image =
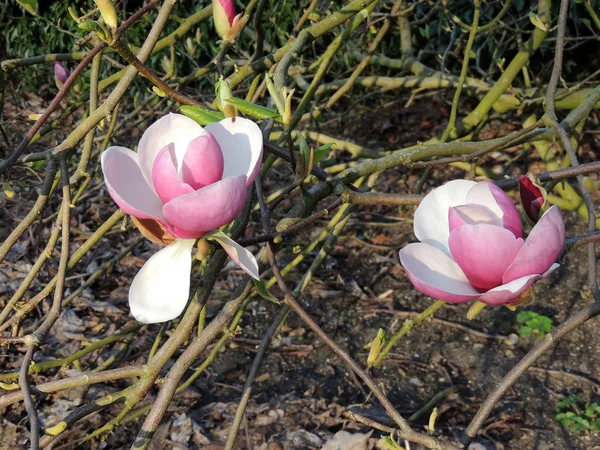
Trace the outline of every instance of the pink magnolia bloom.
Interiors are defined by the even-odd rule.
[[[55,61],[54,66],[54,74],[56,86],[57,86],[60,90],[68,78],[70,74],[70,72],[63,66],[61,62],[57,61]]]
[[[110,147],[102,154],[101,163],[107,189],[113,199],[123,211],[138,219],[147,228],[164,228],[166,238],[160,238],[161,242],[172,243],[152,256],[135,277],[129,292],[129,300],[132,313],[137,320],[147,323],[163,322],[177,317],[187,305],[190,284],[191,252],[197,238],[204,236],[218,241],[237,264],[253,277],[258,278],[258,269],[255,259],[250,253],[223,234],[213,231],[230,222],[242,209],[246,199],[247,189],[258,174],[262,157],[262,134],[256,123],[243,118],[227,119],[202,127],[188,117],[178,114],[169,114],[156,122],[147,129],[140,140],[137,153],[123,147]]]
[[[542,216],[525,241],[523,240],[520,217],[511,199],[499,188],[492,183],[455,180],[431,191],[418,206],[414,218],[414,233],[421,242],[409,244],[400,251],[400,260],[414,286],[421,292],[440,300],[456,303],[477,299],[481,302],[494,306],[518,302],[519,297],[536,281],[545,277],[559,266],[555,262],[563,247],[565,238],[564,222],[558,208],[554,205]]]

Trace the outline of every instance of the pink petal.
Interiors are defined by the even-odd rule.
[[[177,173],[177,163],[174,144],[170,143],[161,150],[155,159],[152,171],[152,179],[154,186],[156,192],[163,204],[167,203],[174,198],[193,192],[194,190],[191,186],[181,181]]]
[[[476,184],[475,182],[466,180],[454,180],[434,189],[426,195],[417,208],[414,217],[414,232],[419,241],[434,245],[449,254],[448,246],[449,228],[448,216],[450,207],[467,204],[466,198],[467,194]]]
[[[207,132],[193,120],[181,114],[173,114],[171,113],[163,117],[148,127],[142,136],[138,146],[139,164],[143,174],[148,184],[154,188],[152,184],[152,171],[155,160],[161,150],[167,145],[171,143],[175,144],[175,152],[178,165],[182,162],[190,141],[199,136],[203,135]],[[178,167],[178,174],[180,171],[180,167]]]
[[[169,222],[180,230],[196,233],[200,235],[230,222],[242,210],[247,194],[246,177],[244,175],[237,177],[230,177],[191,193],[174,199],[164,205],[163,211]]]
[[[476,225],[465,225],[452,231],[449,240],[450,251],[454,259],[462,269],[472,286],[477,289],[483,291],[496,287],[502,283],[502,277],[508,266],[512,263],[519,251],[524,246],[524,241],[520,238],[516,238],[510,231],[495,225],[480,224]]]
[[[220,0],[220,2],[229,20],[231,25],[233,25],[233,20],[236,14],[235,13],[235,5],[234,0]]]
[[[563,248],[565,239],[565,229],[562,216],[557,206],[553,206],[547,210],[532,230],[525,243],[513,262],[507,269],[503,276],[503,282],[506,283],[524,276],[532,274],[541,274],[548,270],[556,260]]]
[[[493,225],[495,220],[483,209],[475,205],[460,205],[462,206],[451,207],[448,212],[449,214],[449,232],[466,224],[473,225],[483,223]]]
[[[203,236],[206,232],[207,231],[190,231],[184,230],[175,226],[171,226],[170,232],[175,236],[178,238],[183,239],[197,239]]]
[[[425,294],[437,299],[449,302],[458,303],[465,302],[479,297],[480,293],[472,287],[458,264],[447,255],[444,251],[433,245],[422,243],[412,243],[400,250],[400,261],[416,289]]]
[[[61,88],[67,80],[70,74],[70,72],[63,66],[61,62],[57,61],[55,61],[54,67],[55,81],[57,85],[57,87]]]
[[[263,139],[261,130],[253,121],[239,117],[234,118],[236,119],[227,118],[218,122],[208,124],[205,128],[206,131],[213,135],[219,144],[224,158],[224,167],[223,178],[244,175],[247,177],[247,185],[251,185],[258,173],[262,162]]]
[[[487,209],[491,216],[496,220],[496,224],[502,226],[510,231],[518,238],[522,237],[522,227],[519,214],[511,198],[501,189],[492,183],[486,182],[481,182],[474,186],[467,194],[467,203],[479,205]]]
[[[192,140],[189,144],[183,160],[182,169],[182,177],[184,182],[188,184],[195,190],[199,189],[220,180],[223,176],[224,162],[223,154],[219,145],[215,138],[209,133]]]
[[[164,222],[165,217],[162,211],[162,204],[160,200],[146,181],[138,164],[138,154],[123,147],[110,147],[101,155],[101,164],[107,189],[114,201],[126,213],[142,219],[153,219]]]
[[[534,284],[534,282],[542,278],[542,276],[538,274],[532,274],[534,275],[529,275],[519,278],[490,290],[481,296],[478,300],[492,306],[497,306],[515,302],[517,298]]]
[[[492,306],[496,306],[515,302],[521,294],[522,294],[538,280],[548,277],[551,273],[559,267],[559,264],[553,264],[548,270],[541,275],[535,274],[527,275],[492,289],[481,296],[478,300]]]

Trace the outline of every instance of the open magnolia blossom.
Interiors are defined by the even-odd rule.
[[[499,188],[492,183],[455,180],[431,191],[422,201],[415,212],[414,221],[414,233],[421,242],[409,244],[400,251],[400,260],[414,286],[422,293],[443,301],[458,303],[476,299],[492,306],[518,303],[520,296],[536,281],[545,277],[559,266],[555,262],[563,247],[565,238],[564,222],[557,206],[549,208],[532,230],[525,242],[522,238],[522,230],[519,214],[511,199]]]
[[[101,163],[107,189],[113,199],[122,210],[131,216],[142,233],[152,241],[170,244],[151,257],[136,276],[129,291],[129,301],[132,314],[139,322],[156,323],[174,319],[182,312],[188,301],[192,252],[196,239],[203,237],[217,241],[237,265],[258,280],[258,266],[253,255],[217,229],[231,221],[242,209],[246,199],[248,187],[257,176],[262,158],[262,134],[256,123],[243,118],[227,119],[202,127],[188,117],[178,114],[169,114],[156,122],[147,129],[140,140],[137,153],[123,147],[110,147],[102,154]]]

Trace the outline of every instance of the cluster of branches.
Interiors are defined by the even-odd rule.
[[[152,55],[171,49],[172,60],[184,37],[213,14],[210,6],[178,21],[177,29],[161,39],[176,2],[154,0],[130,15],[110,38],[102,40],[93,32],[81,39],[81,51],[2,61],[0,75],[0,93],[2,100],[12,74],[46,61],[80,61],[49,106],[18,142],[0,121],[4,157],[0,162],[0,173],[7,180],[30,162],[43,161],[44,178],[36,202],[0,246],[0,263],[23,235],[57,203],[51,200],[61,195],[61,202],[43,222],[57,221],[31,269],[0,312],[0,344],[22,355],[21,370],[0,374],[1,387],[15,389],[0,396],[0,409],[24,401],[29,422],[31,449],[44,448],[64,437],[89,415],[114,405],[120,409],[114,418],[79,439],[80,443],[102,436],[124,423],[145,416],[131,448],[146,449],[174,397],[204,372],[230,338],[257,288],[246,276],[214,319],[206,322],[206,303],[227,259],[224,251],[214,248],[182,318],[173,322],[167,339],[165,326],[160,328],[144,364],[115,367],[118,358],[109,359],[99,367],[82,367],[79,360],[112,344],[132,342],[141,326],[136,324],[64,358],[35,363],[34,355],[66,305],[142,242],[140,238],[90,275],[76,291],[65,297],[66,277],[109,231],[118,229],[125,213],[117,210],[75,250],[71,252],[71,210],[87,198],[85,194],[101,185],[98,169],[99,156],[106,147],[153,117],[182,105],[204,106],[208,96],[191,88],[196,81],[213,80],[218,73],[250,102],[274,104],[281,92],[296,90],[289,116],[281,123],[270,118],[262,120],[267,158],[243,211],[228,232],[245,245],[262,244],[259,259],[267,287],[278,286],[280,306],[260,344],[245,385],[225,448],[232,449],[261,364],[274,335],[292,310],[362,380],[396,425],[392,428],[351,412],[352,419],[429,448],[452,450],[468,447],[499,399],[535,361],[572,330],[600,313],[600,290],[597,284],[595,242],[598,238],[596,214],[585,175],[598,170],[598,163],[579,164],[576,151],[585,122],[600,100],[600,86],[587,88],[597,74],[570,85],[561,81],[569,1],[562,0],[558,15],[552,16],[551,0],[540,0],[531,23],[510,15],[512,0],[506,0],[491,19],[479,0],[473,0],[470,25],[447,10],[443,2],[354,0],[309,25],[318,1],[310,2],[281,46],[267,40],[265,28],[267,0],[250,0],[243,14],[249,18],[242,45],[224,45],[208,64],[183,77],[170,72],[161,78],[146,63]],[[320,327],[298,301],[355,211],[363,205],[416,205],[422,199],[419,192],[398,194],[372,191],[380,174],[401,167],[422,171],[421,187],[436,165],[451,165],[482,176],[490,174],[477,164],[489,153],[532,143],[548,170],[536,177],[554,189],[550,199],[564,208],[575,210],[588,221],[588,235],[571,238],[569,247],[588,245],[590,302],[535,345],[490,394],[461,436],[437,436],[419,431],[397,411],[370,370],[358,363]],[[354,89],[411,91],[410,103],[429,90],[454,89],[449,120],[443,133],[417,145],[387,152],[369,149],[315,132],[315,124]],[[335,152],[349,151],[351,160],[324,168],[317,166],[279,191],[266,197],[261,184],[277,159],[294,166],[301,156],[297,144],[298,137],[337,145]],[[42,394],[118,380],[132,380],[128,387],[73,409],[56,425],[41,430],[35,399]],[[437,14],[453,25],[447,49],[436,54],[442,58],[440,70],[424,63],[413,47],[415,29]],[[475,70],[481,77],[469,75],[475,43],[495,41],[500,34],[507,39],[525,39],[494,81],[494,72],[482,69],[478,50]],[[534,114],[523,128],[500,138],[472,141],[492,115],[520,110]],[[334,214],[313,241],[285,267],[281,264],[287,252],[280,242]],[[543,44],[556,49],[549,81],[531,80],[528,66]],[[32,145],[55,132],[82,107],[88,110],[58,145],[33,153]],[[440,308],[438,303],[401,327],[373,363],[375,368],[404,335]],[[124,39],[130,26],[148,14],[155,18],[142,46],[135,48]],[[79,375],[33,385],[34,374],[77,363],[83,372]],[[126,97],[139,77],[157,88],[134,108],[127,111]],[[56,273],[40,292],[28,297],[32,283],[54,259],[55,247],[60,243]],[[330,79],[343,52],[358,61],[346,79]],[[244,235],[252,209],[259,205],[264,233],[253,236]],[[379,53],[381,45],[391,36],[401,39],[401,55],[396,60]],[[365,24],[375,31],[362,52],[353,51],[352,39]],[[289,287],[285,276],[318,251],[294,289]],[[126,62],[120,70],[101,80],[101,65],[114,63],[117,54]],[[77,78],[88,77],[89,89],[77,99],[68,94]],[[459,106],[465,93],[476,101],[473,110],[461,117]],[[600,22],[588,0],[583,0],[595,31],[600,32]],[[459,74],[447,73],[447,60],[452,52],[460,63]],[[401,76],[362,76],[379,68],[398,70]],[[300,199],[288,210],[282,210],[282,200],[297,191]],[[152,387],[159,386],[155,401],[143,405]],[[516,187],[516,178],[497,182],[505,189]],[[190,370],[211,344],[213,348],[196,369]],[[49,312],[40,315],[37,306],[49,301]],[[557,107],[571,111],[559,122]],[[511,87],[522,73],[525,87]],[[59,104],[69,97],[69,105],[58,114]],[[556,181],[574,178],[576,185]],[[227,58],[234,50],[239,58]]]

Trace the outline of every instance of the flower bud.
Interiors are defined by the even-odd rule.
[[[234,0],[219,0],[226,14],[229,21],[230,25],[233,25],[234,19],[236,15],[235,12],[235,4]]]
[[[237,36],[247,21],[247,17],[240,14],[236,16],[234,0],[213,0],[213,18],[217,32],[222,39],[230,43],[234,43]]]
[[[117,13],[115,8],[111,1],[112,0],[93,0],[98,7],[103,18],[105,23],[111,28],[116,29],[118,24],[117,17]]]
[[[384,345],[388,339],[387,335],[384,330],[380,328],[375,338],[372,342],[370,347],[370,351],[367,359],[367,363],[368,367],[372,367],[375,362],[379,356]]]
[[[197,243],[197,251],[194,258],[200,261],[204,261],[210,254],[211,249],[206,239],[200,239]]]
[[[164,55],[161,61],[161,66],[163,70],[168,78],[172,77],[174,73],[174,68],[171,59]]]
[[[541,216],[543,208],[546,202],[547,193],[544,188],[537,184],[534,177],[530,175],[531,176],[521,176],[519,179],[519,183],[520,199],[524,210],[528,218],[535,224]]]
[[[232,98],[231,89],[228,82],[226,80],[220,79],[216,84],[215,90],[216,92],[216,98],[218,106],[225,115],[225,117],[233,117],[237,116],[235,107],[233,105],[229,104],[228,100]]]
[[[233,0],[213,0],[213,17],[216,30],[221,38],[226,39],[226,37],[229,33],[235,17],[235,6]]]
[[[56,61],[54,65],[54,72],[55,82],[58,89],[61,89],[64,84],[68,78],[70,74],[68,70],[58,61]]]
[[[220,78],[215,85],[215,91],[216,97],[221,105],[225,104],[228,100],[232,97],[231,88],[227,80]]]
[[[194,57],[197,49],[197,47],[194,43],[190,37],[186,38],[185,46],[187,54],[191,57]]]

